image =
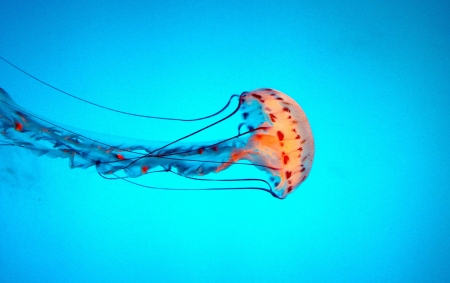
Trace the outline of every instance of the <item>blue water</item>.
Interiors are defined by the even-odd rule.
[[[70,170],[67,160],[38,157],[22,148],[0,147],[0,282],[450,282],[450,236],[449,134],[450,126],[450,6],[447,1],[275,1],[44,1],[4,1],[0,2],[0,55],[37,77],[59,88],[105,106],[148,115],[190,118],[207,115],[221,108],[232,94],[261,87],[275,88],[288,94],[302,106],[309,118],[315,139],[316,155],[310,176],[295,192],[282,201],[260,191],[188,192],[154,191],[118,181],[103,180],[94,169]],[[153,140],[172,140],[198,126],[194,125],[167,124],[117,115],[69,98],[0,62],[0,84],[19,104],[37,114],[62,124],[101,134]],[[167,185],[184,185],[162,175],[157,181]]]

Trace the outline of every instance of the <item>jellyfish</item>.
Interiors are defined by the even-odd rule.
[[[137,185],[154,189],[177,190],[196,190],[180,188],[161,188],[135,182],[133,178],[156,173],[172,173],[182,177],[197,181],[222,182],[239,182],[239,187],[226,187],[203,188],[197,190],[222,190],[253,189],[265,191],[277,198],[284,199],[305,181],[310,172],[314,157],[314,141],[309,122],[302,108],[289,96],[279,91],[268,88],[262,88],[232,96],[225,107],[217,113],[203,118],[188,120],[147,116],[145,118],[189,121],[210,118],[220,113],[229,106],[232,99],[237,98],[239,103],[231,114],[176,140],[166,143],[153,143],[145,144],[136,142],[116,144],[96,140],[33,114],[18,105],[5,90],[0,88],[0,139],[3,145],[18,146],[29,150],[40,156],[46,156],[54,158],[67,158],[71,168],[85,168],[94,167],[100,176],[107,179],[120,179]],[[211,128],[236,115],[240,117],[241,122],[237,125],[237,134],[217,141],[188,143],[183,142],[189,137]],[[264,178],[208,178],[212,175],[218,176],[231,168],[239,166],[251,166],[264,173]],[[263,186],[245,186],[246,181],[260,181]]]

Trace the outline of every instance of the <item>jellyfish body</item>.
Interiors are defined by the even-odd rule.
[[[259,89],[239,95],[239,105],[232,114],[187,136],[190,136],[216,124],[239,112],[243,120],[239,127],[239,134],[220,141],[191,144],[182,144],[184,137],[167,144],[132,144],[113,144],[97,141],[36,116],[17,105],[5,91],[0,88],[0,136],[5,144],[19,146],[30,150],[39,155],[44,155],[55,158],[69,158],[71,168],[86,168],[95,166],[98,173],[103,176],[115,176],[120,179],[133,178],[155,172],[171,172],[187,178],[194,178],[199,180],[206,175],[221,172],[233,166],[245,165],[249,162],[261,170],[267,172],[268,180],[264,181],[270,188],[262,189],[279,198],[284,198],[301,184],[307,177],[311,169],[314,156],[314,143],[312,133],[306,115],[297,103],[287,95],[272,89]],[[244,127],[249,130],[240,132]],[[119,171],[123,176],[119,177]]]

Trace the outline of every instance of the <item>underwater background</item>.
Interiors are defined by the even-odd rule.
[[[19,147],[0,146],[0,282],[450,282],[450,160],[450,1],[56,1],[19,1],[3,0],[0,4],[0,55],[43,81],[85,99],[115,109],[156,116],[193,118],[208,115],[223,107],[231,95],[263,87],[278,89],[295,99],[307,113],[315,139],[316,155],[309,178],[283,201],[264,192],[247,190],[211,192],[157,191],[101,178],[93,168],[70,170],[67,160],[39,157]],[[200,123],[171,123],[134,118],[103,110],[63,95],[0,61],[0,84],[18,104],[38,115],[59,123],[95,133],[140,139],[170,141],[199,128]],[[162,174],[157,178],[161,185],[183,187],[182,183]]]

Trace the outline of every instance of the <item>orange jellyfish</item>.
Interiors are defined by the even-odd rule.
[[[104,178],[121,179],[136,184],[128,179],[153,173],[170,172],[189,179],[204,181],[239,181],[243,183],[257,180],[265,183],[265,187],[207,188],[201,190],[257,189],[269,192],[275,197],[282,199],[295,190],[309,175],[314,157],[314,141],[308,120],[303,110],[294,100],[285,94],[276,90],[264,88],[232,96],[227,105],[217,113],[203,118],[188,120],[145,116],[149,118],[188,121],[213,117],[228,107],[232,98],[239,97],[238,106],[231,114],[188,135],[166,144],[126,144],[112,144],[101,142],[69,130],[30,113],[15,103],[5,90],[0,89],[0,139],[4,145],[14,145],[28,149],[39,155],[44,155],[55,158],[69,158],[71,168],[86,168],[95,166],[98,173]],[[242,116],[242,122],[238,127],[238,134],[229,138],[213,142],[199,142],[195,144],[184,144],[180,141],[220,123],[238,113]],[[221,173],[233,166],[251,165],[267,173],[265,179],[244,178],[234,179],[206,179],[205,175]],[[147,188],[173,190],[186,190],[182,188],[161,188],[138,184]],[[242,127],[247,127],[247,131],[241,132]]]
[[[18,146],[30,150],[40,156],[44,155],[55,158],[69,158],[71,168],[86,168],[94,166],[100,176],[109,179],[120,179],[146,188],[169,190],[261,190],[271,193],[275,198],[283,199],[297,188],[309,175],[314,157],[314,140],[308,120],[303,110],[292,98],[281,92],[269,88],[259,89],[232,96],[224,108],[212,115],[195,119],[166,118],[134,114],[113,109],[87,101],[47,84],[17,67],[0,56],[4,61],[28,76],[64,94],[101,108],[129,115],[152,119],[171,120],[186,122],[201,120],[214,117],[228,108],[233,98],[238,98],[238,105],[230,114],[192,133],[168,143],[156,142],[142,143],[141,141],[112,143],[97,140],[70,130],[33,114],[18,105],[4,90],[0,89],[0,145]],[[191,180],[214,182],[237,182],[242,185],[235,187],[219,187],[196,189],[151,186],[137,183],[129,179],[156,173],[172,173]],[[242,121],[238,126],[238,134],[217,141],[209,142],[184,143],[186,139],[221,123],[235,115],[240,115]],[[240,166],[251,166],[265,173],[264,177],[227,178],[213,179],[204,176],[222,173]],[[243,184],[260,181],[265,186],[247,186]],[[248,130],[241,132],[244,127]]]

